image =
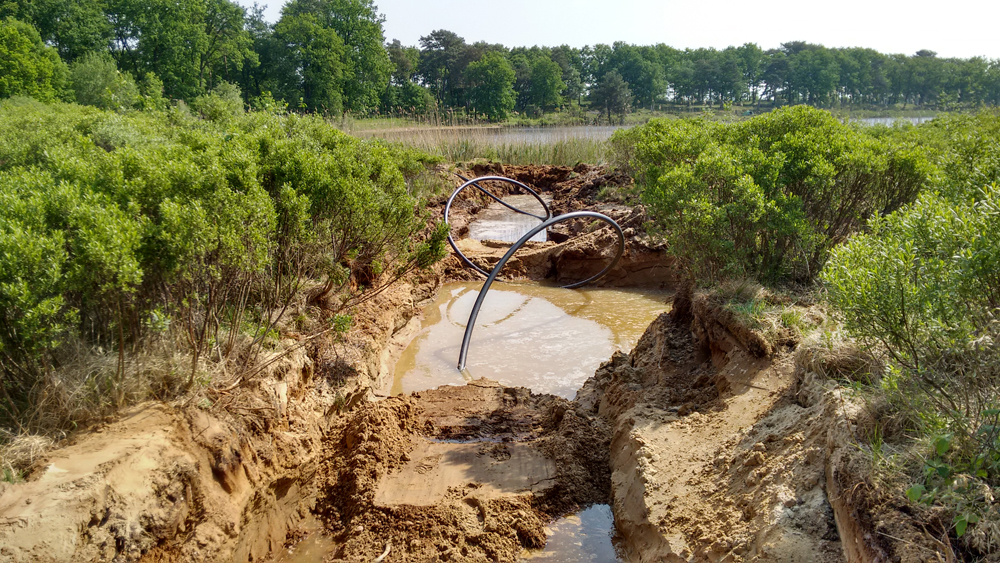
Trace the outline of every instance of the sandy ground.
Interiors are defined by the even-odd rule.
[[[460,387],[446,387],[366,405],[339,421],[328,437],[324,468],[325,484],[316,508],[336,546],[329,560],[371,561],[383,551],[386,544],[393,546],[390,561],[514,561],[524,549],[543,547],[545,540],[544,524],[590,503],[606,501],[610,471],[607,462],[608,428],[596,417],[580,416],[571,401],[500,386],[485,379]]]
[[[949,560],[897,507],[873,494],[850,446],[857,417],[832,385],[797,365],[788,346],[775,347],[687,293],[651,325],[631,354],[616,354],[595,373],[573,402],[485,381],[388,399],[375,395],[392,372],[386,367],[413,334],[411,320],[443,280],[474,278],[453,256],[430,273],[408,280],[354,311],[355,325],[344,338],[312,341],[253,379],[219,395],[210,409],[182,403],[141,405],[112,422],[78,434],[39,462],[25,484],[0,484],[0,561],[265,561],[306,538],[326,561],[515,561],[526,549],[544,546],[546,523],[594,503],[611,503],[627,561],[906,561]],[[605,284],[670,287],[676,274],[658,246],[640,234],[644,210],[597,204],[592,198],[602,187],[627,181],[597,168],[501,167],[490,164],[470,174],[503,173],[552,194],[556,213],[585,208],[600,209],[619,219],[628,234],[627,255]],[[554,242],[532,244],[510,264],[508,278],[576,280],[598,270],[612,242],[606,229],[590,232],[584,223],[559,229]],[[504,253],[501,245],[462,242],[474,261],[487,267]],[[455,234],[488,202],[469,197],[454,216]],[[293,347],[304,335],[287,334],[286,344]]]

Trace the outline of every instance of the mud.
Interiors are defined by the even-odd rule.
[[[544,547],[546,522],[586,505],[607,500],[610,471],[607,458],[609,431],[598,418],[581,415],[570,401],[515,388],[506,388],[485,379],[460,387],[448,387],[366,405],[341,420],[328,436],[323,475],[327,475],[317,509],[338,547],[330,557],[352,561],[372,561],[390,544],[394,560],[433,561],[513,561],[525,550]]]
[[[677,273],[662,244],[645,235],[646,210],[641,206],[603,203],[594,198],[607,186],[628,186],[632,180],[603,168],[580,165],[574,168],[562,167],[507,166],[496,164],[482,164],[463,172],[465,176],[501,175],[513,178],[535,188],[546,198],[551,198],[550,208],[555,215],[581,210],[593,210],[606,214],[619,223],[626,235],[626,249],[622,260],[596,285],[605,286],[663,288],[672,286],[677,278]],[[507,264],[501,277],[507,280],[551,280],[561,284],[585,279],[601,271],[614,255],[617,237],[608,226],[595,229],[591,221],[580,219],[556,225],[549,232],[549,241],[527,243]],[[474,190],[465,190],[460,194],[451,211],[452,232],[464,254],[479,267],[489,272],[509,248],[509,242],[468,239],[469,224],[489,208],[492,200]],[[442,272],[447,280],[470,281],[483,279],[452,255],[443,262]],[[520,193],[515,186],[502,183],[485,183],[485,187],[500,196]]]
[[[792,356],[788,350],[739,325],[706,298],[680,292],[670,313],[655,319],[630,354],[615,353],[580,390],[574,401],[485,381],[389,398],[374,395],[392,376],[387,364],[413,332],[413,319],[444,282],[475,278],[452,257],[429,273],[411,278],[352,311],[354,326],[344,337],[317,339],[283,329],[284,356],[270,358],[266,371],[213,393],[208,404],[147,404],[65,441],[38,463],[26,483],[0,485],[0,561],[266,561],[302,546],[330,561],[512,561],[546,544],[545,526],[592,504],[611,504],[624,557],[630,561],[902,561],[955,560],[932,514],[908,515],[906,505],[867,481],[866,468],[852,445],[863,417],[838,388]],[[594,208],[617,218],[627,233],[626,256],[603,284],[671,288],[677,276],[661,247],[643,235],[644,209],[594,201],[604,187],[627,185],[628,180],[597,167],[503,167],[488,164],[467,172],[503,174],[533,185],[552,198],[555,213]],[[507,278],[573,281],[598,271],[609,253],[611,232],[581,222],[559,226],[548,242],[531,243],[508,265]],[[507,248],[491,241],[461,241],[471,258],[487,269]],[[455,233],[463,237],[469,221],[490,202],[472,193],[456,208]],[[305,309],[292,313],[324,316],[323,310]]]
[[[417,312],[416,303],[432,295],[438,284],[436,275],[398,285],[356,310],[354,329],[340,341],[307,342],[304,337],[288,330],[280,346],[291,353],[271,359],[265,372],[213,395],[206,405],[152,403],[139,406],[114,421],[83,431],[38,461],[24,484],[0,484],[0,561],[258,561],[283,548],[315,506],[325,429],[338,412],[368,401],[372,384],[379,376],[381,353],[395,331]]]

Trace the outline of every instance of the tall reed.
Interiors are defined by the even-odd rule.
[[[450,162],[460,162],[483,158],[508,164],[523,165],[552,165],[573,166],[579,163],[602,164],[606,162],[606,141],[601,136],[587,137],[567,133],[563,135],[545,135],[544,139],[535,140],[528,138],[512,140],[504,139],[498,127],[443,127],[439,128],[414,128],[369,132],[360,136],[381,138],[391,143],[397,143],[439,156]]]

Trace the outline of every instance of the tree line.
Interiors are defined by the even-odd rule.
[[[752,43],[725,48],[678,49],[662,44],[642,47],[621,42],[582,47],[513,47],[482,42],[470,43],[447,29],[432,31],[413,46],[384,41],[383,17],[371,0],[291,0],[273,25],[265,21],[260,6],[247,10],[229,0],[8,0],[0,2],[0,97],[23,93],[44,98],[79,99],[82,80],[108,97],[108,89],[120,92],[116,103],[127,105],[158,95],[189,102],[224,83],[238,86],[245,103],[277,101],[292,109],[337,114],[417,114],[453,108],[493,120],[505,119],[515,112],[532,116],[586,104],[611,116],[637,108],[739,104],[925,108],[944,110],[1000,104],[1000,60],[943,58],[926,49],[911,55],[881,53],[867,48],[831,48],[794,40],[767,51]]]

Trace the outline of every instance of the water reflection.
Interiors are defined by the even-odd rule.
[[[594,505],[579,513],[561,519],[550,525],[550,531],[545,548],[540,551],[527,554],[522,560],[541,560],[547,563],[573,563],[594,562],[607,563],[619,560],[613,543],[614,527],[612,512],[608,505]]]
[[[572,399],[578,388],[616,350],[629,351],[652,320],[667,308],[665,292],[628,289],[587,289],[569,290],[532,284],[513,284],[495,283],[481,309],[469,353],[467,372],[471,378],[487,377],[506,385],[527,387],[538,393],[548,393]],[[456,367],[465,325],[481,286],[478,282],[446,284],[435,301],[425,308],[421,330],[396,363],[392,395],[448,385],[461,385],[466,381]]]
[[[521,237],[542,222],[536,217],[518,213],[511,210],[494,201],[490,206],[478,213],[475,219],[469,225],[469,238],[476,240],[497,240],[509,242],[516,242]],[[543,206],[532,195],[511,195],[503,198],[504,202],[512,206],[532,214],[544,217],[545,213]],[[548,239],[545,231],[541,231],[531,238],[532,241],[544,241]],[[551,196],[541,196],[548,205],[552,200]]]

